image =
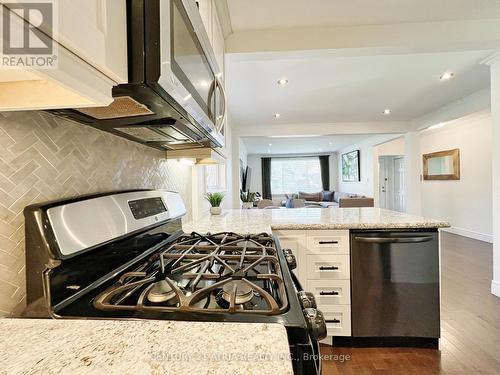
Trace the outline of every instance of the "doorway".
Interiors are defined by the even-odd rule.
[[[379,206],[386,209],[403,212],[405,211],[404,186],[404,156],[397,155],[399,156],[379,156]]]

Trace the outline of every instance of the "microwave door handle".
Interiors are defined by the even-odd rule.
[[[215,93],[217,89],[217,84],[216,79],[214,79],[211,84],[209,88],[208,99],[208,108],[210,112],[211,110],[212,102],[216,101],[215,100]],[[215,115],[216,109],[214,105],[213,111],[213,115]],[[216,118],[215,121],[216,123]]]
[[[222,115],[219,121],[216,118],[216,129],[218,133],[220,133],[224,124],[226,120],[227,114],[227,97],[225,89],[221,81],[216,77],[215,79],[216,85],[220,90],[222,96],[223,108]]]
[[[354,237],[355,241],[369,243],[417,243],[428,242],[434,239],[432,236],[417,236],[415,237],[395,237],[391,238],[387,237]]]

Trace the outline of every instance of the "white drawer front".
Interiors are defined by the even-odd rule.
[[[338,306],[325,307],[319,309],[323,312],[326,323],[328,336],[351,336],[351,309],[350,305],[336,305]]]
[[[325,307],[332,305],[346,305],[350,304],[350,280],[330,280],[326,281],[320,280],[309,280],[307,284],[307,291],[308,291],[314,294],[318,307],[321,311]]]
[[[349,255],[307,255],[307,279],[320,280],[345,279],[350,279]]]
[[[310,254],[349,254],[349,231],[340,230],[338,231],[307,231],[307,248]]]

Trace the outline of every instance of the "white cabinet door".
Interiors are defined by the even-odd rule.
[[[349,255],[325,255],[322,254],[318,255],[307,255],[307,280],[321,280],[344,279],[350,279],[350,262]]]
[[[0,91],[0,111],[65,108],[73,108],[93,106],[104,106],[110,104],[112,100],[112,88],[116,82],[71,51],[55,42],[57,49],[57,69],[26,69],[20,68],[0,69],[0,81],[2,89]],[[28,12],[21,11],[19,7],[14,13],[9,14],[10,34],[18,37],[24,35],[26,18],[31,18]],[[36,18],[30,21],[35,22]]]
[[[321,307],[321,311],[323,312],[327,328],[327,332],[328,336],[351,336],[351,305],[326,305]]]
[[[297,267],[294,271],[303,287],[305,289],[307,280],[306,275],[306,265],[305,261],[306,253],[306,231],[297,231],[293,230],[291,231],[274,231],[274,234],[277,235],[282,249],[291,249],[296,259],[297,263]]]
[[[128,82],[127,59],[127,33],[126,10],[126,0],[58,0],[58,31],[54,38],[63,46],[105,74],[117,83],[124,83]]]
[[[309,230],[307,233],[307,247],[310,253],[319,254],[349,254],[349,230]]]
[[[50,31],[53,39],[66,49],[70,51],[117,83],[124,83],[128,82],[127,57],[127,35],[126,0],[60,0],[52,2],[55,6],[54,13],[53,30],[45,30],[46,24],[41,24],[40,29],[45,32]],[[17,14],[29,22],[36,22],[38,18],[26,19],[30,13],[14,10]],[[19,0],[11,1],[21,3]]]

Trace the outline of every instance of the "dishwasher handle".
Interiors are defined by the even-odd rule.
[[[431,236],[417,236],[415,237],[359,237],[355,237],[354,240],[359,242],[372,243],[378,243],[382,244],[389,243],[419,243],[432,241],[435,238]]]

